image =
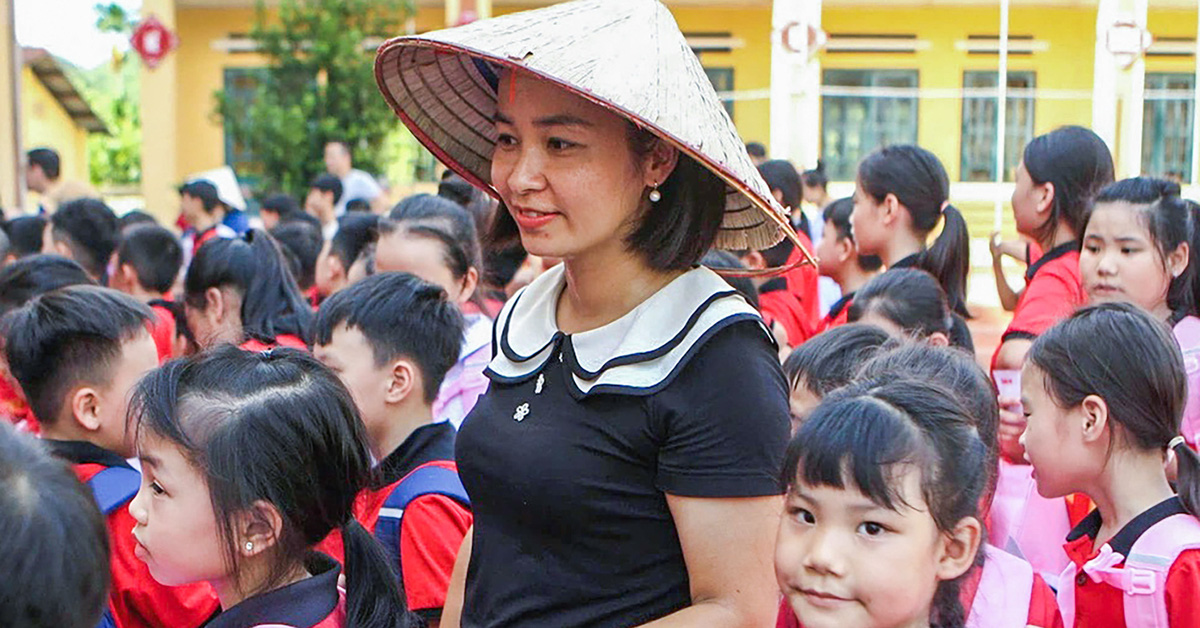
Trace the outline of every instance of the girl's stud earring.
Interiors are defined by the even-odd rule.
[[[245,546],[246,551],[249,552],[253,551],[253,543],[251,542],[247,542]]]
[[[658,202],[661,198],[661,193],[658,189],[658,184],[651,185],[651,190],[648,196],[650,202],[654,203]]]

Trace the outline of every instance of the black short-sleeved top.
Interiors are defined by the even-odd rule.
[[[462,624],[465,628],[513,626],[634,626],[669,614],[691,604],[687,570],[665,494],[689,497],[748,497],[780,494],[777,477],[788,436],[788,394],[773,342],[754,309],[715,274],[702,268],[689,271],[619,320],[595,330],[568,336],[556,330],[554,312],[564,282],[561,269],[549,271],[511,300],[496,320],[494,358],[486,372],[493,383],[462,425],[455,456],[476,517]]]

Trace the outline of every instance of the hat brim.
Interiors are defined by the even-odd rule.
[[[724,164],[719,163],[666,130],[633,112],[561,79],[525,65],[520,62],[466,46],[407,35],[387,41],[379,48],[375,65],[377,83],[388,104],[418,140],[442,162],[465,179],[501,201],[499,194],[490,181],[491,158],[495,145],[494,115],[498,96],[495,86],[482,74],[479,63],[524,73],[550,83],[623,118],[657,136],[719,177],[726,185],[726,212],[715,244],[718,248],[738,250],[760,250],[771,246],[787,236],[802,250],[804,263],[815,263],[795,234],[782,208],[752,189]]]

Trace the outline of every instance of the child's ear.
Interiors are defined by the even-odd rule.
[[[764,257],[760,251],[751,250],[740,258],[743,264],[750,270],[761,270],[767,268],[767,265]]]
[[[97,432],[101,428],[100,419],[100,401],[98,392],[93,388],[85,386],[74,390],[70,398],[70,408],[73,420],[80,426],[89,432]]]
[[[462,289],[457,300],[461,303],[466,303],[471,297],[477,288],[479,279],[479,274],[477,268],[471,267],[464,276],[462,280]]]
[[[1173,279],[1179,277],[1187,268],[1189,258],[1190,248],[1188,243],[1184,242],[1168,255],[1166,262],[1167,269]]]
[[[332,254],[328,256],[328,266],[330,275],[330,279],[329,283],[335,283],[339,284],[345,282],[347,278],[348,270],[344,265],[340,258]]]
[[[257,500],[250,507],[234,516],[234,539],[237,544],[236,552],[243,557],[253,557],[273,547],[278,541],[282,533],[283,517],[274,505],[264,500]]]
[[[897,196],[893,193],[888,193],[885,197],[881,205],[881,209],[883,213],[883,223],[888,226],[895,225],[899,219],[902,206]]]
[[[392,366],[389,384],[385,396],[385,402],[390,403],[401,403],[413,393],[422,394],[419,389],[421,385],[418,369],[414,363],[406,359],[395,360]]]
[[[940,332],[934,332],[928,335],[925,340],[927,344],[937,347],[950,347],[950,341],[946,333]]]
[[[856,246],[850,237],[836,238],[835,245],[836,255],[839,266],[848,263],[852,258],[856,256]],[[827,226],[826,228],[831,228]]]
[[[205,302],[204,315],[218,322],[223,317],[226,299],[224,293],[217,287],[210,287],[205,292]]]
[[[981,545],[982,533],[982,525],[976,517],[964,517],[955,526],[953,530],[941,536],[941,545],[937,568],[937,578],[943,581],[956,579],[966,573],[975,563],[975,559]]]
[[[1087,395],[1080,404],[1081,435],[1085,443],[1097,443],[1104,438],[1107,426],[1108,410],[1106,400],[1096,395]]]
[[[1040,215],[1047,214],[1053,206],[1056,193],[1055,187],[1052,182],[1047,182],[1037,186],[1040,196],[1037,202],[1036,209],[1036,213]]]

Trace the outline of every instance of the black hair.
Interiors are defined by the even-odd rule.
[[[811,227],[808,223],[807,215],[801,209],[803,198],[801,178],[795,167],[789,161],[776,159],[767,161],[761,164],[757,168],[772,193],[779,191],[782,197],[782,205],[792,211],[793,216],[799,216],[799,228],[807,235],[811,236]],[[767,260],[769,266],[776,267],[784,265],[787,258],[784,254],[782,261],[775,261]],[[785,238],[777,247],[785,243],[789,245],[786,250],[788,255],[794,247],[790,245],[790,240]],[[764,256],[768,255],[765,250]]]
[[[474,218],[477,234],[485,234],[495,212],[495,201],[486,193],[472,185],[453,171],[447,170],[448,176],[444,176],[438,187],[438,196],[451,200],[463,207]]]
[[[107,604],[111,577],[108,528],[92,494],[65,463],[52,457],[43,444],[31,437],[18,433],[8,424],[0,421],[0,539],[0,562],[5,565],[6,575],[0,582],[0,625],[25,628],[95,628]]]
[[[283,221],[270,231],[271,236],[276,239],[289,263],[289,267],[301,290],[308,290],[315,282],[315,269],[324,241],[319,225],[306,221],[288,220]]]
[[[725,216],[727,186],[718,176],[681,151],[674,170],[658,187],[660,199],[638,217],[636,227],[625,239],[626,248],[641,257],[653,270],[687,270],[699,262],[714,244]],[[495,245],[501,246],[519,240],[519,230],[508,209],[502,203],[494,215],[488,239]],[[662,140],[649,131],[627,123],[627,136],[630,150],[637,159],[645,159]]]
[[[11,242],[7,233],[2,229],[0,229],[0,268],[4,265],[11,249]]]
[[[21,258],[0,269],[0,317],[15,309],[20,307],[38,295],[70,285],[88,285],[94,283],[83,268],[75,261],[57,255],[37,254]]]
[[[1145,227],[1164,267],[1168,256],[1182,244],[1189,244],[1189,257],[1185,271],[1171,280],[1167,295],[1167,304],[1178,318],[1200,313],[1197,301],[1200,297],[1200,262],[1196,261],[1200,253],[1200,209],[1194,202],[1181,198],[1179,183],[1148,177],[1136,177],[1119,181],[1106,186],[1096,195],[1094,203],[1127,203],[1134,208],[1140,221]],[[1086,221],[1079,235],[1082,242],[1087,226]]]
[[[750,142],[745,145],[748,155],[757,158],[766,158],[766,148],[761,142]]]
[[[463,315],[455,305],[447,300],[445,291],[440,287],[406,273],[383,273],[370,276],[330,296],[319,308],[315,325],[315,344],[326,345],[331,343],[334,329],[342,325],[359,330],[370,344],[376,366],[381,367],[399,357],[406,357],[416,362],[422,374],[424,402],[432,403],[436,397],[446,373],[457,362],[461,349],[465,326]]]
[[[739,270],[746,270],[746,266],[732,252],[712,249],[701,259],[700,264],[711,269]],[[723,275],[722,279],[743,296],[752,307],[759,309],[758,291],[753,281],[746,277],[739,277]]]
[[[989,454],[986,466],[990,471],[984,503],[990,503],[998,475],[999,453],[999,408],[996,388],[988,375],[975,360],[973,354],[954,347],[938,347],[923,343],[906,343],[880,352],[862,364],[857,377],[870,380],[885,380],[898,377],[910,377],[938,384],[953,392],[966,410]]]
[[[260,211],[268,211],[273,212],[279,215],[281,219],[296,214],[303,213],[297,200],[291,195],[284,193],[274,193],[263,199],[260,205]]]
[[[50,217],[54,238],[63,241],[70,248],[73,258],[94,277],[100,278],[102,283],[106,277],[107,265],[117,245],[119,234],[117,219],[113,211],[99,199],[86,198],[68,202],[63,205]]]
[[[260,515],[253,505],[261,499],[278,510],[283,525],[271,551],[272,564],[265,583],[253,596],[280,587],[311,549],[336,529],[341,531],[345,546],[347,627],[409,626],[409,617],[396,575],[375,539],[354,518],[352,508],[356,497],[372,480],[372,463],[365,430],[351,395],[333,373],[303,351],[283,348],[262,352],[249,352],[228,345],[185,359],[172,361],[148,375],[137,385],[129,413],[140,443],[149,434],[175,444],[206,479],[227,565],[237,574],[240,561],[233,530],[234,514]]]
[[[965,517],[979,518],[979,506],[988,482],[988,450],[979,437],[970,417],[951,391],[920,379],[901,377],[885,382],[872,380],[855,383],[829,394],[802,425],[788,445],[783,471],[783,483],[790,491],[796,483],[859,491],[879,506],[895,510],[905,505],[896,485],[897,475],[904,466],[919,470],[922,496],[939,531],[950,532]],[[931,626],[963,627],[965,615],[959,595],[960,585],[969,571],[958,578],[938,583],[931,610]],[[976,554],[976,566],[983,564],[983,551]]]
[[[206,305],[205,292],[210,288],[228,287],[236,290],[241,298],[241,319],[244,336],[272,344],[279,335],[292,334],[309,343],[313,314],[291,274],[278,244],[268,233],[252,229],[241,239],[217,238],[199,249],[190,265],[185,278],[185,300],[192,308],[203,309]]]
[[[1052,241],[1061,222],[1065,223],[1077,238],[1082,236],[1093,198],[1099,190],[1114,180],[1114,168],[1112,156],[1105,142],[1091,130],[1080,126],[1065,126],[1049,133],[1036,137],[1027,144],[1023,152],[1022,163],[1035,184],[1053,183],[1054,195],[1050,213],[1045,223],[1032,236],[1043,242]]]
[[[345,205],[345,213],[371,213],[371,202],[364,198],[355,198],[348,201]]]
[[[335,204],[340,200],[343,193],[343,186],[341,180],[337,177],[328,173],[324,173],[314,178],[310,184],[310,188],[316,189],[325,192],[329,192],[333,194],[333,201]]]
[[[197,179],[184,184],[179,189],[180,195],[187,195],[200,201],[205,213],[212,214],[218,204],[222,204],[217,187],[211,181],[204,179]]]
[[[330,241],[330,255],[334,255],[340,260],[347,272],[366,245],[376,240],[378,235],[377,226],[380,219],[373,214],[351,213],[338,218],[338,230]]]
[[[27,152],[27,160],[30,166],[36,165],[41,168],[46,177],[51,180],[57,180],[61,173],[61,163],[59,154],[54,149],[43,147],[39,147],[31,150]]]
[[[137,226],[150,224],[155,225],[159,224],[156,218],[144,211],[138,210],[132,210],[118,217],[118,230],[123,233]]]
[[[853,212],[853,196],[832,201],[823,211],[823,220],[837,232],[837,240],[849,239],[854,242],[850,217]],[[860,255],[856,258],[860,269],[865,272],[871,272],[879,270],[883,265],[882,259],[877,255]]]
[[[504,247],[489,247],[485,253],[485,269],[484,282],[489,285],[501,291],[511,282],[524,263],[528,256],[524,248],[518,242]]]
[[[953,206],[948,204],[949,180],[944,166],[932,152],[915,145],[895,145],[879,149],[863,160],[858,169],[858,183],[864,192],[880,203],[891,193],[908,210],[915,233],[923,238],[933,231],[941,219],[944,223],[942,232],[930,246],[919,254],[916,265],[934,275],[945,292],[951,309],[964,317],[969,315],[966,306],[966,291],[970,266],[968,229],[962,214]]]
[[[166,293],[170,291],[181,269],[183,260],[182,248],[178,240],[172,232],[156,224],[138,224],[123,235],[117,250],[117,264],[130,264],[136,273],[138,283],[143,289],[160,293]]]
[[[107,383],[111,376],[113,363],[120,358],[123,343],[148,330],[147,325],[154,317],[147,306],[120,292],[95,286],[71,286],[38,296],[19,309],[9,314],[5,320],[5,352],[11,372],[20,385],[34,414],[41,423],[49,425],[58,421],[64,409],[67,394],[80,383]]]
[[[812,188],[819,188],[823,190],[827,190],[827,185],[829,180],[823,162],[819,160],[815,168],[803,172],[802,177],[802,181],[804,186]]]
[[[326,145],[333,144],[340,146],[351,159],[353,159],[353,151],[350,143],[346,140],[339,138],[335,139],[331,139],[326,141]]]
[[[907,268],[889,270],[873,278],[857,291],[848,311],[848,321],[855,322],[871,312],[880,315],[915,337],[924,338],[934,333],[939,332],[949,335],[951,323],[945,293],[934,277],[923,270]]]
[[[4,225],[4,230],[8,233],[13,251],[18,258],[41,253],[43,247],[43,240],[45,228],[47,222],[45,218],[40,216],[17,216],[7,221]]]
[[[881,350],[896,343],[884,330],[872,325],[852,323],[831,328],[811,338],[796,348],[783,363],[783,370],[792,388],[802,385],[813,394],[822,397],[854,380],[861,365]]]
[[[1102,398],[1107,405],[1110,424],[1114,426],[1114,438],[1139,451],[1164,451],[1180,431],[1188,384],[1182,354],[1168,326],[1134,304],[1113,302],[1093,305],[1082,308],[1038,337],[1030,348],[1027,359],[1037,370],[1052,401],[1060,408],[1076,408],[1091,394]],[[1178,493],[1183,506],[1194,516],[1200,516],[1200,457],[1184,443],[1174,448],[1178,461]]]
[[[281,215],[278,226],[293,223],[300,223],[309,225],[316,228],[319,233],[323,227],[320,220],[308,213],[303,211],[299,211],[284,215]]]
[[[466,255],[470,266],[476,268],[479,275],[484,275],[479,237],[474,218],[465,208],[443,197],[429,194],[416,194],[401,200],[388,214],[388,218],[394,221],[411,224],[425,224],[439,227],[453,236]],[[465,269],[460,272],[456,271],[454,275],[458,278],[466,273]]]

